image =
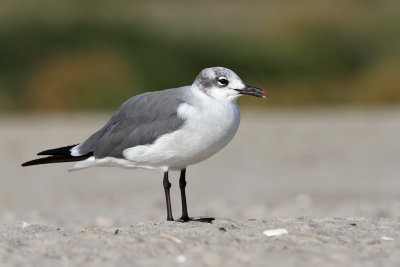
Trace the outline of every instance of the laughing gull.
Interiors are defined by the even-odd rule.
[[[266,93],[261,89],[247,85],[231,70],[221,67],[213,67],[202,70],[192,85],[176,88],[144,93],[133,97],[126,101],[104,126],[80,144],[68,146],[43,151],[37,154],[48,156],[26,162],[22,166],[64,162],[77,162],[71,170],[77,170],[95,166],[120,166],[130,168],[140,168],[161,170],[164,174],[163,183],[165,193],[167,210],[167,221],[173,221],[170,197],[170,190],[171,184],[168,178],[168,171],[180,171],[179,183],[182,203],[182,215],[179,221],[188,221],[192,219],[188,216],[185,191],[186,181],[186,167],[198,163],[210,157],[227,145],[233,138],[238,128],[240,120],[240,114],[236,101],[240,95],[249,95],[266,99]]]

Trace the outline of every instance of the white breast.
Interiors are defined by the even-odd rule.
[[[192,105],[185,103],[179,106],[177,115],[185,119],[184,125],[177,131],[164,135],[151,145],[138,146],[124,150],[124,157],[137,167],[154,168],[165,170],[178,170],[184,168],[189,165],[195,164],[204,160],[213,155],[227,145],[233,138],[238,128],[240,120],[239,108],[235,102],[226,102],[209,99],[205,101],[196,103],[196,105]]]

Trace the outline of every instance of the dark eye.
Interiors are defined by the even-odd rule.
[[[229,81],[224,77],[219,77],[218,80],[218,84],[222,86],[225,86],[229,84]]]

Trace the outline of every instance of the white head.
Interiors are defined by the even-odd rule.
[[[224,100],[233,101],[237,99],[240,95],[252,95],[257,97],[261,97],[265,98],[267,96],[264,91],[258,88],[251,86],[246,85],[232,70],[226,68],[220,67],[210,67],[202,70],[195,80],[192,86],[195,86],[196,88],[210,97],[219,100]]]

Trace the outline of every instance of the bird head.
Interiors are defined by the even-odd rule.
[[[210,97],[220,100],[229,100],[233,101],[237,99],[240,95],[249,95],[257,97],[266,98],[267,96],[265,92],[259,88],[247,85],[240,79],[236,73],[229,69],[221,67],[210,67],[202,70],[195,80],[193,85],[201,91]]]

